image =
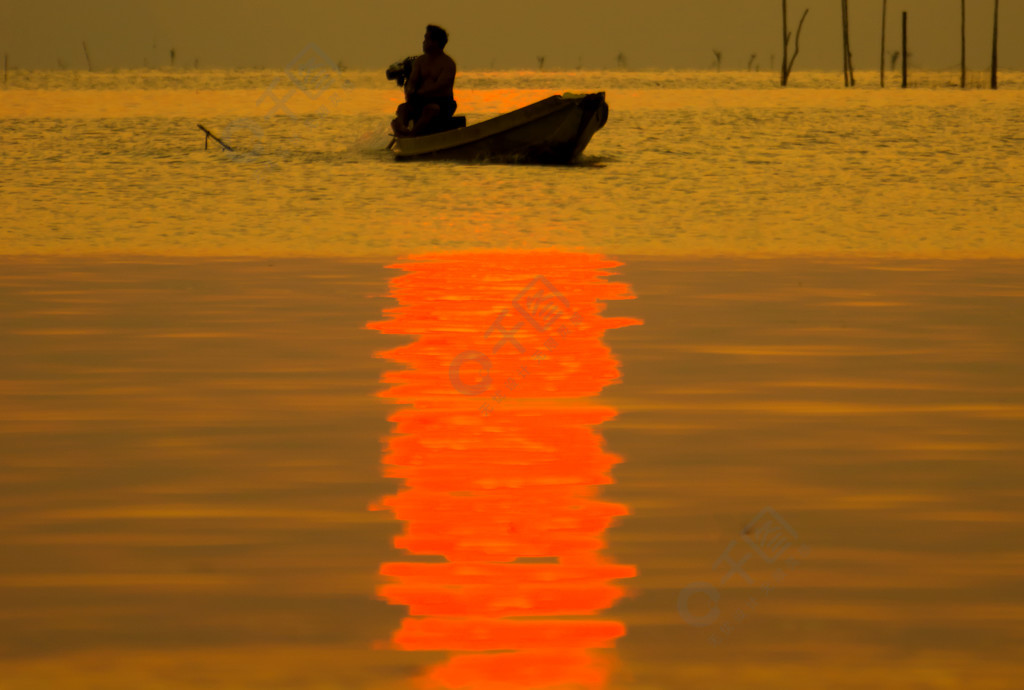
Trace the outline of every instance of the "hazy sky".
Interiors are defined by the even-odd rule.
[[[449,50],[462,68],[534,68],[537,55],[545,55],[547,68],[612,68],[620,50],[633,68],[707,68],[712,62],[714,48],[724,53],[724,68],[744,69],[752,52],[764,71],[781,51],[781,0],[520,0],[500,4],[473,0],[439,0],[421,3],[358,2],[347,0],[0,0],[0,52],[9,53],[12,67],[54,68],[60,60],[70,68],[85,68],[82,40],[87,40],[95,69],[168,64],[172,46],[180,64],[192,64],[197,57],[201,66],[283,66],[312,42],[333,60],[355,68],[379,68],[418,50],[425,23],[444,25],[451,34]],[[890,0],[887,42],[890,52],[899,48],[900,11],[909,11],[911,65],[931,69],[958,68],[960,0]],[[795,26],[804,7],[810,10],[801,40],[801,53],[795,68],[841,69],[839,0],[789,0],[791,23]],[[877,71],[882,0],[850,0],[852,49],[856,69]],[[968,68],[986,70],[990,64],[993,0],[968,0]],[[1024,70],[1024,1],[1003,0],[1000,21],[1000,67]]]

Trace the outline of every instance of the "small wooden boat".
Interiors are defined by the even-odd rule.
[[[569,164],[577,158],[593,136],[607,122],[608,110],[604,92],[583,95],[571,94],[556,95],[500,116],[467,126],[464,117],[451,118],[446,124],[451,128],[431,134],[396,137],[389,147],[398,159],[426,158],[557,164]]]

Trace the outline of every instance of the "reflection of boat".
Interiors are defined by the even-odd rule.
[[[465,127],[465,118],[452,118],[454,129],[413,137],[396,137],[390,147],[398,159],[426,157],[463,160],[493,160],[498,161],[567,164],[576,159],[586,146],[595,132],[607,122],[608,109],[603,92],[585,95],[567,94],[550,97],[514,111]]]

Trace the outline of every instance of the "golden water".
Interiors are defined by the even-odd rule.
[[[562,91],[607,90],[610,124],[593,138],[583,165],[572,169],[467,165],[398,166],[385,151],[387,125],[401,92],[379,74],[365,73],[290,81],[285,73],[196,73],[191,83],[179,74],[126,72],[121,75],[24,74],[0,94],[0,123],[4,137],[0,245],[4,253],[110,253],[257,255],[396,255],[406,251],[443,248],[567,246],[621,253],[682,255],[823,253],[951,257],[1024,255],[1023,181],[1024,93],[1015,74],[1006,77],[1002,91],[952,89],[936,74],[926,89],[834,88],[835,75],[811,74],[786,91],[773,87],[773,76],[755,73],[517,74],[468,74],[460,80],[459,109],[472,122]],[[200,122],[227,141],[236,151],[204,150]]]
[[[949,75],[920,75],[916,89],[835,89],[835,75],[803,74],[785,91],[764,74],[654,73],[464,74],[459,109],[473,121],[560,91],[607,90],[612,116],[577,167],[393,163],[384,152],[386,119],[398,92],[377,74],[349,73],[290,87],[284,72],[16,73],[0,99],[0,688],[474,688],[1016,688],[1020,676],[1024,421],[1024,241],[1021,90],[1011,74],[999,92],[948,89]],[[203,150],[199,121],[226,139],[237,151]]]

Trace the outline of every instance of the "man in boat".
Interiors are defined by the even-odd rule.
[[[396,136],[414,136],[428,131],[442,119],[451,118],[457,106],[453,94],[456,66],[454,60],[443,52],[448,40],[447,32],[439,26],[428,24],[422,45],[424,53],[414,61],[411,73],[405,85],[406,102],[398,107],[397,116],[392,123],[392,128]],[[411,120],[414,124],[410,130],[407,125]]]

